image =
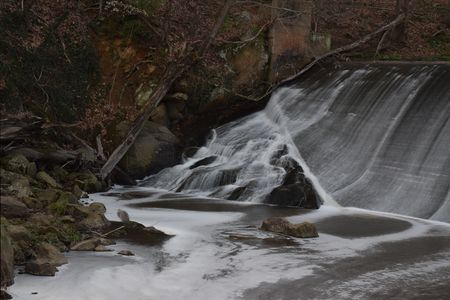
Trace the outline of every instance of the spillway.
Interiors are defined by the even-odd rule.
[[[264,110],[215,129],[205,145],[192,156],[186,157],[181,165],[166,169],[142,182],[140,184],[174,191],[244,201],[264,202],[272,190],[283,182],[287,170],[273,160],[293,159],[299,163],[316,188],[322,199],[327,203],[336,202],[343,206],[349,206],[450,222],[450,64],[374,63],[347,63],[336,68],[315,70],[291,85],[277,90]]]

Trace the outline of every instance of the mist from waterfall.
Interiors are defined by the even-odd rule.
[[[215,129],[205,145],[192,156],[184,158],[183,164],[166,169],[142,182],[142,184],[179,192],[244,201],[262,202],[273,189],[281,184],[286,172],[275,160],[293,159],[301,164],[307,177],[311,179],[325,203],[337,202],[341,205],[358,207],[450,222],[450,65],[406,64],[392,64],[345,64],[336,69],[312,72],[295,84],[279,89],[273,96],[264,110]]]

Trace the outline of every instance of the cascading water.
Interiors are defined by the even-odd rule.
[[[293,159],[301,164],[306,174],[313,182],[322,199],[329,203],[334,199],[341,205],[358,207],[450,222],[450,65],[400,64],[347,64],[333,71],[323,70],[312,73],[293,86],[278,89],[264,110],[215,129],[204,147],[200,148],[192,157],[186,158],[183,164],[167,169],[148,179],[141,184],[170,190],[216,197],[249,201],[264,201],[273,189],[283,183],[286,171],[281,162]]]

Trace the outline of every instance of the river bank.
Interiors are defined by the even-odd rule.
[[[289,299],[362,299],[373,298],[444,299],[449,291],[445,281],[450,273],[449,256],[450,244],[448,224],[395,215],[350,208],[323,206],[320,210],[312,211],[194,197],[145,188],[122,188],[118,187],[109,192],[92,195],[92,200],[104,203],[107,208],[106,216],[112,220],[118,220],[114,212],[119,208],[128,211],[130,218],[149,226],[155,226],[175,236],[159,246],[151,247],[119,240],[114,249],[129,249],[136,253],[135,257],[124,257],[111,253],[72,253],[68,255],[69,264],[53,278],[40,278],[20,274],[10,292],[18,299],[59,299],[63,293],[66,299],[92,298],[101,299],[123,299],[131,296],[135,299],[163,298],[176,299],[270,299],[274,298]],[[320,238],[306,240],[277,235],[257,230],[263,219],[271,216],[282,216],[293,222],[309,221],[316,223]],[[75,284],[84,289],[72,289]],[[139,198],[130,196],[140,194]]]

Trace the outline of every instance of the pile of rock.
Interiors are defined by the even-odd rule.
[[[14,283],[14,266],[20,266],[24,272],[35,275],[53,276],[60,265],[68,262],[62,253],[68,250],[78,242],[92,235],[93,231],[100,232],[110,226],[110,222],[103,216],[106,210],[102,203],[93,203],[88,206],[81,205],[79,201],[89,193],[102,191],[107,188],[106,183],[98,180],[96,176],[89,171],[68,172],[61,166],[38,165],[21,154],[12,154],[4,157],[0,160],[1,226],[1,288],[5,287]]]

